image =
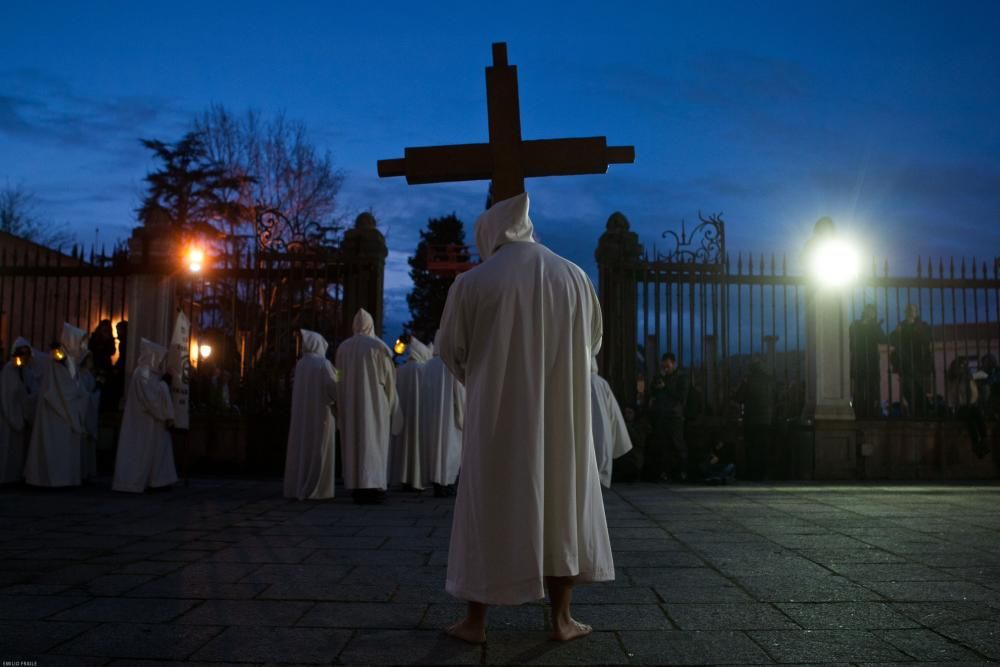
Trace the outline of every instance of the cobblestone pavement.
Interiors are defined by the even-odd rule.
[[[440,630],[464,609],[443,590],[452,501],[397,492],[381,507],[359,507],[342,498],[329,502],[289,502],[280,497],[280,482],[203,479],[167,492],[135,496],[111,494],[106,484],[65,491],[0,488],[0,660],[28,659],[40,666],[196,663],[479,664],[699,664],[944,662],[976,664],[1000,660],[1000,487],[994,485],[888,486],[699,486],[620,485],[605,496],[618,576],[614,583],[579,587],[575,594],[575,613],[596,628],[592,637],[567,644],[547,642],[545,605],[492,609],[487,645],[475,648],[444,636]]]

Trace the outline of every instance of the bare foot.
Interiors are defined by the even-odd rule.
[[[557,641],[568,641],[589,635],[592,631],[591,625],[582,624],[571,618],[569,620],[557,623],[552,631],[551,639]]]
[[[486,642],[485,625],[480,623],[476,623],[467,618],[448,627],[446,631],[448,635],[473,644],[481,644]]]

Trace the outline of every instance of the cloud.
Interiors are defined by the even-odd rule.
[[[0,89],[7,91],[0,99],[0,133],[38,145],[101,150],[128,151],[130,159],[137,151],[138,139],[146,134],[162,131],[165,126],[175,130],[187,124],[191,117],[190,112],[177,106],[167,97],[124,95],[99,98],[82,93],[68,82],[36,69],[18,69],[0,72]]]

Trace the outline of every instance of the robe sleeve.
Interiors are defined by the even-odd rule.
[[[337,384],[336,371],[332,364],[327,360],[325,360],[325,367],[327,372],[324,377],[323,396],[326,403],[330,405],[336,404],[337,400]]]
[[[439,355],[457,381],[464,384],[466,377],[466,365],[468,357],[468,333],[465,326],[462,310],[462,276],[460,274],[450,288],[440,323],[439,333],[440,337],[439,341],[440,345]]]
[[[629,452],[633,447],[622,413],[617,401],[610,389],[610,385],[606,385],[606,391],[605,400],[607,404],[607,410],[611,425],[612,438],[611,455],[613,459],[618,458]]]

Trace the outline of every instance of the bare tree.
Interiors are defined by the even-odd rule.
[[[43,221],[37,212],[37,199],[35,194],[21,186],[8,183],[0,192],[0,231],[8,233],[57,250],[71,242],[70,236],[64,228]]]
[[[243,221],[230,221],[231,227],[241,227],[244,234],[252,233],[257,219],[267,211],[279,213],[279,229],[274,230],[278,239],[287,244],[294,241],[326,245],[334,243],[342,227],[337,208],[337,199],[343,180],[343,174],[334,168],[330,151],[322,152],[310,141],[305,123],[289,119],[282,112],[267,120],[257,111],[251,109],[239,118],[223,106],[215,105],[195,122],[195,130],[203,138],[209,159],[225,168],[242,185],[225,193],[227,198],[249,214]],[[238,233],[236,229],[229,229],[230,234]]]

